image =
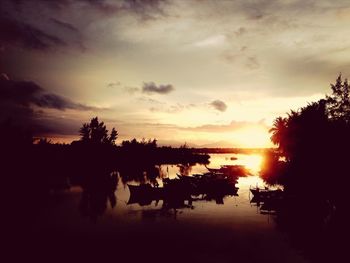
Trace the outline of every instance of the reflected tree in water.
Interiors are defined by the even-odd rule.
[[[118,177],[116,172],[111,173],[107,180],[103,183],[92,185],[87,185],[83,187],[83,191],[79,207],[81,214],[88,217],[96,223],[98,216],[103,215],[106,210],[109,202],[111,208],[115,207],[117,203],[115,192],[117,187],[118,181]]]

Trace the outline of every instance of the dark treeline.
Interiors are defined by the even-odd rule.
[[[44,139],[35,140],[31,133],[13,125],[10,120],[0,124],[0,149],[2,158],[2,170],[1,175],[6,194],[11,197],[8,203],[8,215],[11,216],[11,212],[19,212],[16,205],[21,205],[24,199],[28,204],[20,214],[35,212],[35,209],[41,207],[50,201],[52,193],[77,185],[82,187],[84,191],[81,206],[81,213],[88,215],[97,215],[103,213],[109,200],[111,206],[115,205],[115,191],[119,174],[124,183],[131,180],[141,181],[148,180],[155,182],[160,173],[159,164],[180,164],[189,165],[197,163],[208,163],[209,155],[193,153],[191,149],[184,146],[179,148],[165,147],[158,147],[156,140],[144,140],[138,141],[134,139],[130,141],[123,141],[120,146],[115,145],[119,134],[114,128],[109,132],[104,124],[96,117],[81,127],[80,132],[81,139],[68,144],[53,144],[50,140]]]
[[[310,255],[318,260],[327,262],[336,261],[345,251],[345,245],[342,241],[348,227],[348,204],[350,200],[348,192],[350,180],[349,164],[350,134],[350,108],[349,85],[347,80],[342,80],[340,74],[335,83],[331,84],[332,94],[316,102],[309,103],[308,105],[297,110],[293,110],[285,117],[276,118],[270,131],[272,133],[271,140],[278,147],[267,155],[262,175],[265,180],[273,184],[278,183],[284,185],[286,196],[286,200],[278,211],[277,216],[279,226],[289,231],[299,247],[303,246]]]

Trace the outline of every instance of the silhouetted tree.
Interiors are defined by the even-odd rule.
[[[316,254],[320,253],[320,247],[324,247],[321,256],[328,255],[326,262],[342,251],[343,232],[349,222],[348,209],[349,200],[348,189],[350,182],[348,163],[350,144],[350,108],[349,85],[347,80],[342,81],[342,76],[338,75],[335,84],[331,84],[332,94],[316,102],[311,103],[295,111],[291,111],[286,118],[279,117],[274,121],[273,126],[270,130],[272,134],[271,139],[274,144],[278,146],[278,156],[273,151],[267,157],[262,173],[264,180],[271,183],[282,183],[285,187],[286,197],[281,206],[277,211],[277,223],[286,229],[290,228],[292,235],[299,234],[298,243],[309,235],[316,240],[305,242],[305,249],[309,249],[314,246]],[[286,162],[281,162],[280,156],[285,157]]]
[[[44,138],[40,138],[37,144],[40,145],[48,145],[52,144],[52,141],[50,139]]]
[[[270,137],[272,142],[278,146],[279,150],[283,150],[286,138],[287,125],[287,121],[286,118],[279,117],[275,119],[273,123],[273,127],[268,131],[273,135]]]
[[[326,97],[327,103],[327,109],[330,117],[335,120],[341,120],[346,122],[350,122],[350,107],[349,86],[347,78],[343,82],[342,79],[341,73],[336,80],[336,84],[331,84],[332,93],[333,94]]]
[[[98,117],[96,117],[91,119],[90,123],[86,123],[81,127],[79,131],[81,136],[81,141],[86,142],[97,144],[108,144],[115,145],[115,142],[118,136],[118,134],[114,127],[110,134],[111,135],[108,135],[108,131],[104,122],[99,122]]]
[[[110,132],[109,142],[110,144],[115,145],[115,142],[118,136],[118,134],[115,128],[113,126],[111,133]]]
[[[347,169],[347,159],[350,143],[349,133],[350,129],[349,87],[347,81],[342,82],[340,74],[334,85],[331,85],[332,91],[332,95],[301,108],[296,111],[291,111],[286,118],[279,117],[275,119],[273,126],[270,130],[272,134],[271,138],[272,142],[278,146],[280,156],[285,157],[287,168],[285,170],[288,175],[288,180],[284,180],[288,186],[299,190],[302,186],[306,192],[309,187],[317,185],[317,190],[327,193],[328,197],[335,194],[328,190],[329,186],[335,182],[334,180],[330,181],[329,176],[333,174],[337,174],[337,179],[341,179],[344,183],[349,181],[348,177],[343,175],[348,174]],[[335,199],[340,200],[340,196]],[[335,184],[332,188],[336,189]]]
[[[10,119],[0,122],[0,146],[3,147],[9,147],[13,149],[17,148],[18,147],[27,147],[32,145],[34,141],[32,134],[29,130],[26,130],[19,126],[14,125],[14,124],[11,119]]]

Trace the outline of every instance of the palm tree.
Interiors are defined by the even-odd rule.
[[[287,128],[287,121],[285,118],[279,117],[275,119],[273,123],[273,127],[268,131],[273,134],[270,136],[272,142],[279,147],[279,149],[283,148],[283,147],[285,143],[285,139]]]

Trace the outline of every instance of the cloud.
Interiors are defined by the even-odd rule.
[[[1,45],[14,46],[19,46],[23,48],[38,50],[46,50],[54,47],[66,45],[65,41],[53,34],[50,34],[29,24],[12,18],[8,16],[4,13],[0,11],[0,23]]]
[[[137,100],[141,102],[150,104],[155,105],[166,105],[166,103],[164,102],[160,102],[162,101],[157,100],[144,96],[140,97]]]
[[[237,121],[231,121],[231,123],[227,124],[209,124],[193,127],[178,128],[180,129],[189,131],[204,132],[222,133],[231,132],[242,129],[246,128],[257,127],[266,127],[266,125],[263,119],[258,122]]]
[[[168,3],[167,2],[166,0],[131,0],[133,1],[123,0],[125,1],[121,1],[121,9],[133,12],[134,14],[138,15],[139,18],[145,21],[157,19],[157,17],[165,17],[169,15],[165,12],[164,6]]]
[[[90,106],[89,106],[82,104],[73,102],[68,99],[55,94],[49,93],[45,93],[47,94],[42,94],[39,96],[33,101],[37,106],[45,108],[51,108],[61,110],[70,109],[81,110],[85,111],[86,110],[94,110],[97,108]]]
[[[215,100],[211,102],[210,105],[215,108],[215,109],[219,111],[224,112],[226,111],[227,107],[226,103],[220,100]]]
[[[247,32],[246,28],[242,27],[238,28],[238,30],[234,32],[237,37],[239,37],[243,35]]]
[[[123,86],[123,84],[119,81],[115,81],[107,84],[107,88],[115,89],[119,89],[121,91],[130,95],[134,95],[136,93],[140,91],[140,89],[136,87],[128,86]]]
[[[158,86],[153,82],[146,82],[143,84],[142,91],[143,93],[152,94],[156,93],[159,94],[167,94],[173,91],[174,89],[173,85],[169,84],[163,85],[165,84],[158,85]]]
[[[247,60],[246,65],[248,68],[253,70],[256,69],[260,68],[260,64],[256,56],[250,56],[252,57],[248,57]]]
[[[14,4],[17,8],[21,8],[25,7],[28,2],[36,6],[47,7],[53,11],[57,11],[66,10],[74,8],[78,8],[84,11],[91,11],[97,12],[106,16],[113,16],[122,12],[126,12],[136,14],[140,19],[145,20],[155,19],[159,16],[167,16],[166,11],[165,13],[164,8],[168,1],[166,0],[120,0],[116,1],[106,0],[60,0],[58,1],[54,0],[50,1],[34,0],[8,0],[6,1]]]
[[[34,82],[28,81],[17,81],[6,79],[0,79],[0,101],[24,106],[28,107],[34,105],[43,108],[48,108],[62,110],[68,109],[85,110],[92,110],[97,108],[85,105],[73,102],[70,100],[61,96],[46,91]]]
[[[179,103],[177,104],[168,106],[168,105],[157,107],[151,107],[150,110],[152,112],[163,112],[172,114],[180,112],[187,108],[186,106]]]
[[[69,23],[65,22],[62,21],[54,18],[51,18],[52,23],[66,30],[71,31],[76,33],[80,32],[79,31],[76,27]]]
[[[217,46],[224,44],[226,40],[226,37],[223,35],[214,35],[216,36],[212,36],[200,41],[194,43],[194,46],[198,47],[202,47]]]
[[[126,86],[125,88],[124,86],[124,91],[130,95],[132,95],[140,91],[140,89],[136,87],[134,87]]]
[[[72,1],[51,1],[29,0],[25,1],[21,0],[3,0],[0,9],[0,24],[1,48],[20,48],[39,51],[45,51],[64,47],[68,47],[72,44],[79,47],[83,52],[86,48],[82,40],[82,36],[80,31],[77,27],[61,18],[64,10],[67,14],[75,9]],[[77,19],[72,18],[73,21]]]
[[[93,110],[97,110],[97,108],[74,102],[68,99],[53,93],[48,92],[34,82],[28,81],[18,81],[10,80],[4,73],[0,79],[0,121],[4,121],[10,119],[16,124],[31,130],[36,134],[55,131],[61,128],[52,120],[59,118],[57,116],[48,118],[48,116],[44,110],[58,110],[62,111],[68,109],[83,111]]]
[[[121,82],[119,81],[113,81],[115,82],[111,82],[107,84],[107,87],[110,88],[116,88],[121,86]]]

